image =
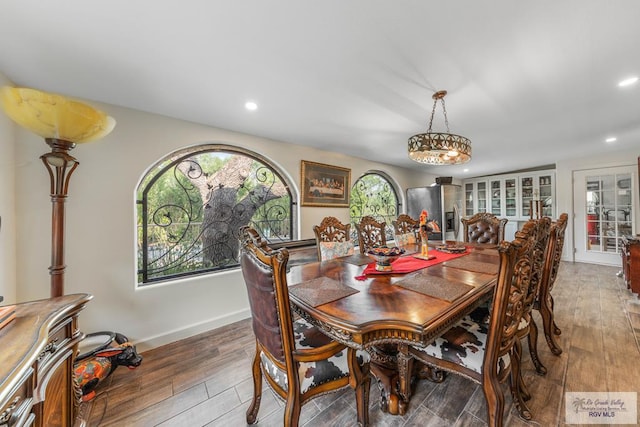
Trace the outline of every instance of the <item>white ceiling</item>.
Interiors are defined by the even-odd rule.
[[[105,2],[81,0],[1,0],[0,5],[0,69],[14,84],[118,105],[297,144],[307,145],[395,165],[423,169],[439,175],[477,176],[551,164],[560,159],[640,146],[640,83],[624,90],[616,86],[620,79],[640,73],[640,3],[636,0],[543,0],[524,2],[509,0],[478,1],[376,0],[195,0],[169,1],[147,0],[112,0]],[[432,106],[431,94],[439,89],[447,89],[446,106],[451,131],[472,139],[474,156],[467,165],[430,167],[408,160],[406,147],[409,136],[426,130]],[[437,109],[434,130],[445,130],[442,109]],[[259,110],[248,113],[243,104],[249,99],[257,101]],[[618,136],[614,144],[603,143],[608,135]]]

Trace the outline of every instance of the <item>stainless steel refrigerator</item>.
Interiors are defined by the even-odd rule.
[[[406,189],[407,207],[406,213],[415,219],[419,219],[422,210],[426,210],[430,220],[435,220],[440,227],[442,233],[430,233],[429,240],[458,240],[461,224],[460,219],[463,203],[463,192],[461,186],[452,184],[438,184],[430,186],[410,188]]]

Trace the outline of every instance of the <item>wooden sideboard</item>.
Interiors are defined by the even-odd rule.
[[[83,336],[78,327],[78,314],[93,296],[86,294],[73,294],[60,297],[24,303],[16,305],[16,315],[13,321],[0,330],[0,426],[5,427],[25,426],[52,427],[69,427],[74,425],[80,402],[81,394],[74,385],[73,364],[79,343]]]
[[[633,293],[640,294],[640,236],[625,236],[621,238],[622,246],[621,250],[622,260],[622,268],[624,280],[626,285]]]

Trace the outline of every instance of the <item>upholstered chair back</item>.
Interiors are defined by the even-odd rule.
[[[417,243],[417,233],[415,232],[419,226],[419,220],[413,218],[406,214],[400,214],[392,223],[394,230],[394,239],[397,245],[408,245]]]
[[[321,261],[354,254],[354,245],[350,238],[350,234],[351,224],[344,224],[334,217],[330,216],[324,218],[320,224],[313,227],[316,240],[316,244],[318,252],[318,259]]]
[[[497,244],[503,240],[504,240],[505,230],[505,226],[508,221],[506,218],[499,219],[494,215],[490,213],[478,213],[469,218],[462,218],[461,220],[463,224],[463,237],[465,242],[489,244]]]
[[[242,238],[240,254],[240,264],[247,290],[252,316],[252,326],[257,341],[268,354],[279,362],[284,365],[286,353],[291,351],[293,347],[293,333],[291,329],[282,327],[291,324],[291,315],[287,287],[277,286],[276,280],[286,284],[286,266],[289,254],[286,248],[273,251],[261,240],[257,232],[253,229],[247,227],[242,229]]]
[[[365,254],[370,248],[378,246],[386,246],[386,222],[379,222],[374,218],[370,216],[364,216],[356,226],[358,237],[360,253]]]

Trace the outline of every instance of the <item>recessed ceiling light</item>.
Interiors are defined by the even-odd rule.
[[[612,143],[616,141],[618,139],[615,137],[610,137],[606,138],[605,142],[608,143]]]
[[[638,82],[639,78],[636,76],[621,80],[618,84],[619,87],[624,87],[632,85]]]
[[[258,106],[254,101],[249,101],[245,103],[245,108],[250,111],[254,111],[257,110]]]
[[[467,168],[463,169],[463,172],[469,172],[469,170],[470,169]]]

